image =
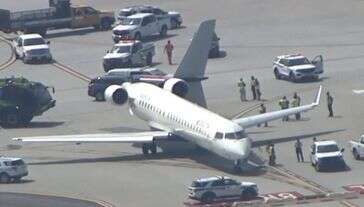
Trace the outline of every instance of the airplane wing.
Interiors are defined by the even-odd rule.
[[[364,90],[353,90],[353,93],[357,94],[361,95],[359,94],[364,94]]]
[[[266,113],[258,115],[236,119],[233,119],[234,122],[238,124],[244,128],[247,128],[270,121],[282,118],[282,117],[292,115],[298,113],[305,112],[313,109],[317,106],[319,105],[320,95],[321,97],[322,86],[320,86],[319,90],[316,96],[315,102],[312,103],[307,105],[291,108],[273,112]]]
[[[305,139],[313,137],[320,136],[328,134],[340,132],[345,130],[341,129],[338,129],[338,130],[325,131],[314,133],[300,135],[292,136],[287,137],[275,138],[260,140],[253,141],[251,147],[254,148],[264,146],[271,144],[276,144],[288,142],[297,140],[298,139]]]
[[[25,137],[13,138],[14,141],[31,142],[56,142],[91,143],[150,143],[157,139],[164,139],[168,138],[169,132],[161,131],[147,131],[145,132],[123,133],[101,134],[92,134],[70,135],[44,136],[34,137]]]

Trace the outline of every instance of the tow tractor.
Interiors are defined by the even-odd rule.
[[[153,58],[155,54],[155,45],[152,43],[143,43],[138,40],[127,39],[123,39],[112,47],[103,58],[103,66],[105,73],[112,69],[117,68],[134,67],[138,66],[142,67],[150,65],[153,63]]]

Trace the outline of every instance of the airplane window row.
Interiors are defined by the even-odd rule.
[[[200,127],[194,124],[187,121],[182,118],[172,114],[173,113],[168,113],[153,105],[142,100],[139,100],[139,104],[141,107],[151,111],[155,112],[164,117],[165,117],[170,120],[176,122],[185,127],[189,129],[194,131],[194,132],[198,133],[207,137],[209,136],[207,132]]]

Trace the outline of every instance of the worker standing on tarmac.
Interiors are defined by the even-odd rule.
[[[255,77],[253,76],[251,76],[250,84],[253,98],[253,100],[256,100],[256,90],[255,86],[256,82],[255,81]]]
[[[276,158],[274,144],[270,144],[268,148],[269,161],[269,165],[272,166],[276,164],[275,159],[276,161]]]
[[[244,81],[243,82],[243,78],[240,78],[240,82],[239,80],[238,84],[240,95],[240,99],[242,102],[247,101],[246,96],[246,91],[245,89],[246,85]]]
[[[290,108],[289,107],[289,102],[286,97],[287,96],[283,96],[283,97],[279,102],[279,106],[280,106],[282,110]],[[289,116],[284,116],[282,119],[282,121],[289,121]]]
[[[293,96],[293,101],[292,99],[291,106],[294,107],[298,107],[300,106],[300,102],[301,100],[299,96],[298,96],[296,92],[295,92]],[[295,116],[296,120],[300,120],[301,116],[301,115],[300,113],[296,113]]]
[[[302,144],[299,139],[297,139],[294,146],[295,146],[295,150],[298,162],[304,162],[303,154],[302,149]]]
[[[168,59],[169,65],[172,65],[172,53],[174,49],[174,47],[170,40],[168,40],[167,43],[164,48],[164,53],[167,53],[167,57]]]
[[[260,106],[260,108],[259,113],[262,114],[266,113],[266,108],[264,104],[262,103]],[[268,127],[267,121],[266,123],[265,121],[264,127]],[[256,125],[259,127],[260,127],[260,124]]]
[[[333,103],[333,97],[329,94],[331,93],[327,92],[327,104],[329,113],[329,117],[333,117],[333,111],[332,107]]]
[[[253,79],[255,80],[255,85],[256,97],[259,102],[261,99],[261,95],[260,84],[257,78]]]

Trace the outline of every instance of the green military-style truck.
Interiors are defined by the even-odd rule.
[[[2,127],[9,128],[24,126],[28,125],[34,116],[40,116],[46,111],[55,106],[56,101],[54,101],[49,90],[50,88],[54,94],[54,88],[52,87],[46,86],[39,82],[34,82],[22,77],[17,78],[11,77],[13,78],[6,78],[0,79],[0,124]]]

